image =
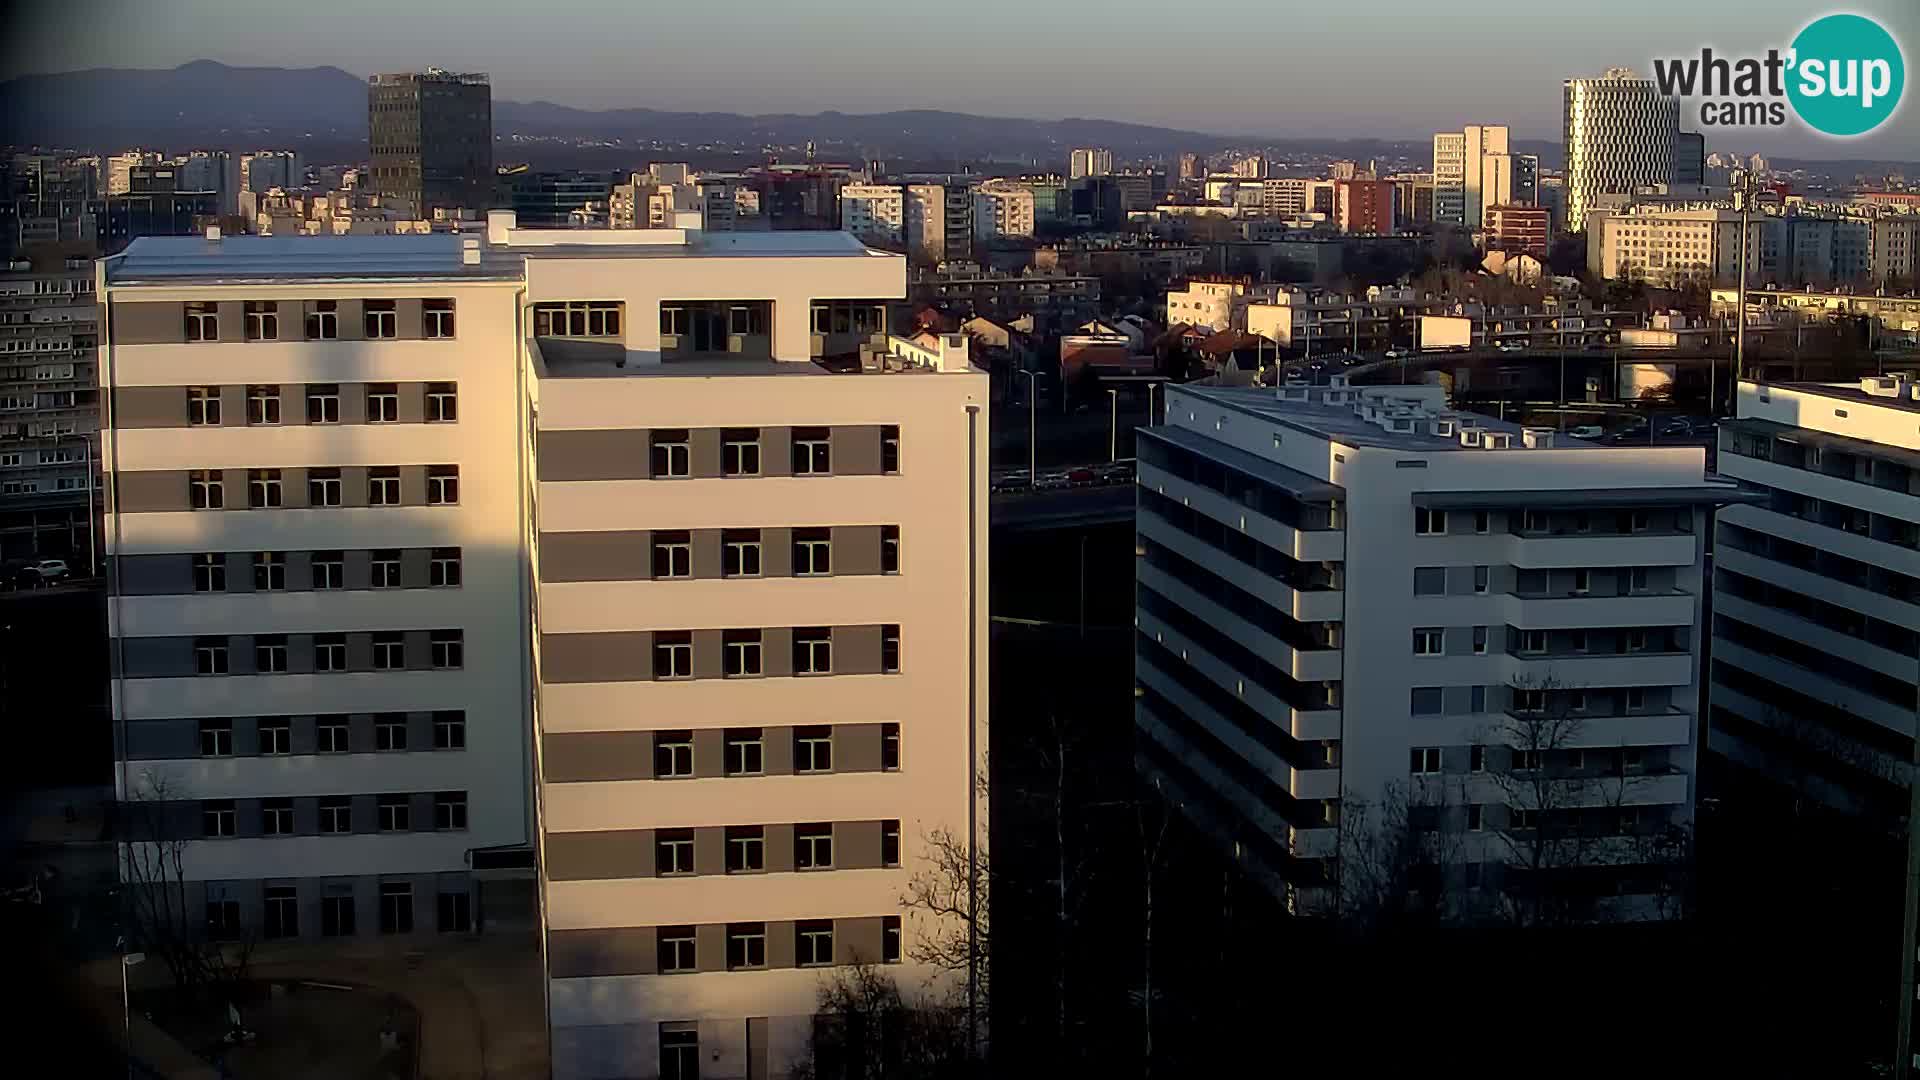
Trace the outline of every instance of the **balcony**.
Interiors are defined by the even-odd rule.
[[[1673,590],[1664,592],[1643,592],[1611,597],[1522,593],[1508,593],[1508,621],[1518,629],[1570,629],[1657,626],[1690,626],[1694,620],[1696,596],[1688,591]]]
[[[1249,489],[1246,503],[1238,502],[1212,489],[1203,487],[1149,463],[1141,462],[1137,468],[1139,486],[1178,501],[1215,520],[1241,531],[1262,543],[1303,562],[1336,562],[1345,559],[1345,532],[1336,530],[1299,530],[1256,509],[1259,499]]]
[[[1558,741],[1562,749],[1597,749],[1629,747],[1685,746],[1692,742],[1694,730],[1694,714],[1678,708],[1615,715],[1577,713],[1564,713],[1567,721],[1577,721],[1577,727]],[[1557,726],[1562,714],[1555,713],[1541,714],[1509,709],[1506,713],[1510,723],[1525,731],[1525,725],[1543,715],[1550,715]],[[1512,742],[1501,737],[1502,728],[1496,726],[1490,733],[1490,742]]]

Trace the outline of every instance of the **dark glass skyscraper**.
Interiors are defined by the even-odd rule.
[[[381,194],[410,198],[422,217],[429,217],[436,208],[487,209],[494,198],[490,83],[486,74],[458,74],[430,68],[426,72],[372,76],[369,88],[369,124],[373,190]]]

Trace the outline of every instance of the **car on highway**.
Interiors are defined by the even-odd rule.
[[[1571,437],[1590,440],[1600,438],[1603,434],[1603,428],[1597,425],[1581,425],[1570,429],[1568,433]]]
[[[1302,379],[1306,377],[1306,372],[1304,368],[1297,366],[1290,366],[1284,369],[1284,376],[1289,379]]]
[[[1397,347],[1387,349],[1384,355],[1389,359],[1399,359],[1409,357],[1411,354],[1410,350]]]
[[[1695,421],[1682,417],[1668,420],[1660,427],[1660,434],[1667,436],[1682,436],[1690,434]]]
[[[1358,356],[1347,356],[1342,358],[1341,362],[1344,367],[1353,367],[1359,365],[1364,362],[1362,358]]]
[[[1499,352],[1506,353],[1516,353],[1525,351],[1529,347],[1522,343],[1512,342],[1504,342],[1497,346]]]

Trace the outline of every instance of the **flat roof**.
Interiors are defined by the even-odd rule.
[[[1136,436],[1185,448],[1234,470],[1267,483],[1304,502],[1337,498],[1344,494],[1341,487],[1184,428],[1164,426],[1136,429]]]
[[[1350,446],[1420,452],[1461,452],[1484,453],[1480,448],[1463,447],[1457,438],[1391,431],[1369,422],[1346,406],[1281,400],[1276,388],[1183,386],[1178,389],[1257,418]],[[1477,413],[1448,410],[1443,415],[1488,431],[1510,433],[1517,442],[1523,430],[1522,425]],[[1603,451],[1614,447],[1561,434],[1552,449]],[[1376,386],[1354,386],[1351,390],[1384,389]]]
[[[1862,391],[1856,383],[1784,382],[1754,384],[1761,389],[1780,388],[1855,403],[1910,412],[1920,412],[1920,402],[1909,398],[1876,396]]]
[[[1737,503],[1763,503],[1769,498],[1765,494],[1730,482],[1707,482],[1689,485],[1596,489],[1421,491],[1412,492],[1412,503],[1417,506],[1438,509],[1488,509],[1623,508],[1656,505],[1719,505]]]

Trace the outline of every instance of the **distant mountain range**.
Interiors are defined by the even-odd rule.
[[[791,149],[812,141],[823,160],[883,159],[897,169],[952,168],[981,163],[1063,168],[1071,146],[1110,147],[1119,158],[1171,157],[1181,152],[1264,145],[1278,151],[1334,157],[1428,160],[1431,145],[1425,140],[1263,138],[1202,133],[1098,119],[1030,120],[927,110],[864,114],[839,113],[750,115],[644,109],[587,110],[541,101],[493,101],[498,162],[528,160],[542,168],[630,168],[665,154],[703,166],[756,163],[763,147],[787,148],[782,159],[795,160]],[[0,145],[37,146],[107,153],[139,145],[175,151],[191,148],[249,149],[293,144],[317,161],[356,161],[366,156],[366,80],[339,68],[234,67],[203,59],[170,70],[100,69],[21,77],[0,83]],[[1811,166],[1838,176],[1885,171],[1893,161],[1804,162],[1776,159],[1781,167]],[[1563,155],[1558,143],[1517,139],[1517,149],[1539,154],[1545,167],[1559,168]]]

